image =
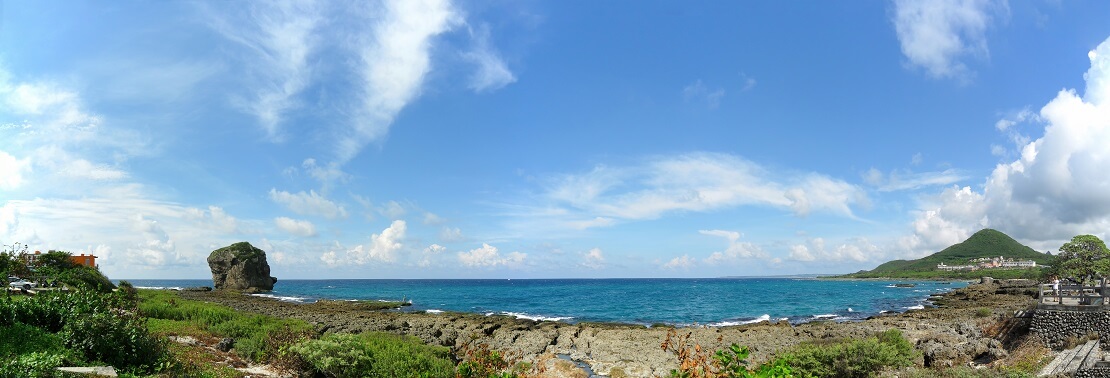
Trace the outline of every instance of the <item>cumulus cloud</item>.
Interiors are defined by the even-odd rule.
[[[1008,6],[1005,0],[942,0],[930,1],[894,0],[893,21],[903,54],[911,65],[923,68],[929,76],[936,78],[964,78],[972,72],[961,59],[969,56],[985,58],[989,55],[987,44],[986,31],[999,18],[1005,17],[1008,13]]]
[[[593,248],[588,251],[582,254],[582,260],[579,265],[586,268],[595,270],[603,268],[605,265],[605,258],[602,252],[599,248]]]
[[[996,228],[1026,241],[1039,250],[1055,248],[1076,234],[1101,233],[1110,227],[1110,156],[1105,151],[1110,144],[1110,38],[1089,54],[1091,65],[1085,76],[1087,85],[1085,94],[1081,97],[1073,90],[1063,90],[1039,111],[1039,117],[1045,124],[1044,135],[1020,147],[1020,156],[1014,161],[998,165],[987,179],[980,192],[968,187],[950,187],[923,206],[914,223],[914,234],[903,239],[903,247],[910,248],[943,245],[953,241],[959,241],[982,227]]]
[[[436,244],[432,244],[424,249],[422,252],[422,258],[417,262],[417,266],[424,267],[428,267],[432,265],[439,260],[441,255],[446,251],[446,247]]]
[[[279,217],[274,219],[275,225],[281,230],[287,233],[298,236],[307,237],[317,236],[317,233],[315,225],[309,221],[305,220],[297,220],[286,217]]]
[[[711,89],[708,87],[699,79],[683,88],[682,92],[684,99],[688,102],[694,102],[705,103],[709,108],[713,109],[718,107],[721,99],[725,96],[726,92],[723,88]],[[754,79],[749,84],[754,87]],[[750,88],[745,86],[745,90]]]
[[[369,36],[364,36],[358,52],[362,62],[361,75],[364,89],[360,108],[357,113],[352,128],[340,136],[337,147],[338,162],[350,161],[368,142],[384,136],[395,117],[405,106],[419,96],[426,75],[431,69],[430,53],[433,38],[452,29],[464,21],[448,0],[386,0],[381,9],[383,13],[374,17]]]
[[[512,72],[501,58],[498,52],[489,42],[490,36],[489,25],[483,24],[477,28],[470,28],[469,30],[474,46],[472,50],[463,54],[463,58],[476,65],[476,70],[470,78],[469,87],[476,92],[483,92],[497,90],[517,80]]]
[[[517,266],[523,263],[527,255],[519,252],[512,252],[505,255],[501,254],[496,247],[483,243],[481,247],[465,252],[458,252],[458,259],[464,266],[475,267]]]
[[[740,242],[739,240],[742,235],[738,232],[734,231],[718,230],[700,230],[699,234],[724,238],[728,241],[728,246],[725,250],[712,253],[705,261],[709,264],[715,264],[725,262],[735,262],[742,259],[747,259],[755,257],[764,258],[768,255],[759,246],[749,242]]]
[[[249,2],[236,4],[246,6],[246,10],[211,10],[211,26],[225,37],[246,47],[247,54],[241,58],[250,65],[249,79],[253,84],[249,86],[254,92],[242,104],[245,110],[256,117],[269,137],[275,140],[281,140],[281,122],[288,111],[296,106],[295,96],[309,84],[311,76],[309,57],[316,48],[317,40],[314,31],[324,20],[320,3],[313,1],[288,1]],[[251,16],[229,20],[225,15],[246,13]]]
[[[9,190],[17,189],[22,185],[24,172],[27,172],[31,170],[29,158],[18,159],[4,151],[0,151],[0,189]]]
[[[773,173],[754,163],[732,155],[705,153],[692,153],[653,159],[644,165],[620,167],[599,166],[585,174],[559,176],[552,180],[545,197],[559,206],[554,210],[545,208],[540,216],[572,216],[594,220],[567,224],[574,226],[595,226],[612,224],[611,219],[641,220],[657,218],[667,213],[687,211],[702,212],[744,205],[760,205],[787,209],[801,217],[815,211],[827,212],[853,218],[852,205],[865,205],[869,202],[863,190],[851,184],[819,174]]]
[[[674,258],[666,263],[662,264],[662,268],[669,269],[682,269],[684,270],[692,268],[696,264],[695,260],[688,255],[683,255],[683,256]]]
[[[352,248],[343,248],[337,244],[335,249],[344,249],[342,253],[333,250],[322,254],[320,260],[332,268],[342,265],[364,265],[370,263],[394,263],[397,259],[397,254],[403,247],[401,240],[405,238],[406,224],[403,220],[396,220],[379,234],[372,234],[369,243],[358,245]]]
[[[269,193],[271,200],[286,207],[297,214],[321,216],[330,219],[347,218],[347,211],[343,206],[331,201],[311,190],[307,193],[303,191],[294,194],[284,191],[277,191],[273,187]]]

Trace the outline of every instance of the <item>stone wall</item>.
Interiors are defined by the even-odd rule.
[[[1091,368],[1084,368],[1078,369],[1073,377],[1078,378],[1106,378],[1110,377],[1110,367],[1095,367]]]
[[[1034,313],[1030,328],[1032,332],[1051,348],[1058,349],[1065,347],[1069,338],[1084,340],[1091,334],[1099,335],[1101,344],[1110,346],[1110,311],[1090,311],[1086,312],[1037,309]]]

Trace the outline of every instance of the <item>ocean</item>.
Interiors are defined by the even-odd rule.
[[[795,324],[818,320],[844,321],[859,320],[885,312],[902,312],[927,306],[928,296],[966,286],[966,282],[854,280],[832,280],[801,278],[710,278],[706,279],[523,279],[503,280],[351,279],[329,280],[279,280],[271,293],[258,295],[285,301],[308,303],[321,299],[411,301],[412,305],[401,310],[408,312],[461,312],[491,315],[505,315],[534,320],[555,320],[567,322],[613,322],[649,325],[655,324],[724,326],[750,323],[764,320],[777,321],[785,319]],[[135,287],[158,288],[177,288],[197,286],[212,286],[212,280],[129,280]],[[908,284],[914,287],[899,287],[894,284]]]

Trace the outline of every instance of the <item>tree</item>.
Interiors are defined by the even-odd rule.
[[[1064,244],[1060,249],[1055,273],[1061,277],[1074,279],[1083,283],[1105,277],[1110,277],[1110,251],[1102,240],[1092,235],[1079,235],[1072,238],[1070,242]]]

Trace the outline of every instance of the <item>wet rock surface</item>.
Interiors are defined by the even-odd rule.
[[[540,361],[542,355],[563,355],[588,365],[601,375],[640,377],[665,375],[678,364],[676,358],[660,347],[670,327],[648,327],[618,324],[539,322],[508,317],[445,312],[436,314],[393,311],[372,311],[334,303],[325,307],[276,301],[271,299],[219,292],[181,292],[182,297],[224,304],[238,310],[305,320],[324,332],[348,332],[381,331],[415,336],[431,344],[459,348],[468,343],[485,343],[492,349],[520,354],[525,361]],[[712,349],[722,349],[733,343],[750,347],[752,363],[763,362],[800,343],[864,338],[895,327],[923,354],[919,364],[926,366],[954,366],[985,358],[999,358],[1007,353],[1001,342],[985,335],[982,329],[987,322],[1026,309],[1033,304],[1033,298],[1022,294],[1010,294],[996,283],[958,289],[937,300],[939,307],[847,323],[815,322],[797,325],[765,322],[735,327],[692,327],[676,329],[681,334],[690,333],[690,341]],[[984,308],[991,312],[989,316],[983,317]]]

